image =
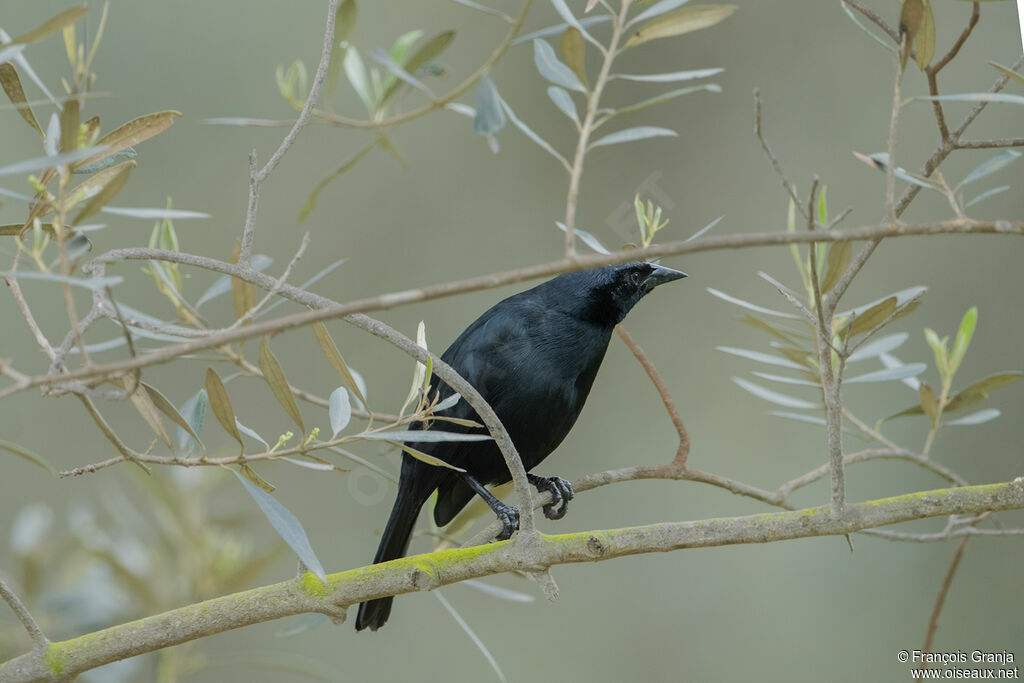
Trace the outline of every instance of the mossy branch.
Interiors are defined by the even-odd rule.
[[[244,626],[304,613],[324,613],[340,624],[349,605],[375,598],[437,588],[460,581],[517,570],[538,570],[561,564],[600,561],[634,554],[751,543],[762,543],[817,536],[842,535],[886,525],[932,517],[1024,508],[1024,479],[1013,482],[925,491],[847,505],[841,515],[833,515],[828,506],[728,518],[720,518],[554,535],[536,534],[531,542],[504,542],[438,551],[329,575],[326,585],[308,573],[296,579],[216,598],[64,641],[51,643],[46,650],[30,652],[0,665],[0,683],[28,681],[63,681],[108,663]]]

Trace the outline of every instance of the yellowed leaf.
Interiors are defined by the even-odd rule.
[[[70,8],[56,15],[37,27],[14,38],[9,44],[25,44],[38,41],[60,30],[84,17],[87,11],[87,7],[84,3]]]
[[[585,45],[584,40],[580,31],[574,27],[570,26],[562,33],[560,41],[560,48],[564,62],[567,65],[586,87],[587,83],[585,67]]]
[[[16,68],[9,62],[5,62],[0,65],[0,83],[8,97],[18,112],[26,122],[42,136],[44,134],[31,108],[28,104]]]
[[[235,414],[225,387],[218,374],[211,368],[207,368],[205,383],[211,409],[218,421],[228,434],[236,440],[244,452],[244,446],[236,422]]]
[[[325,325],[321,322],[317,322],[312,327],[318,343],[328,360],[342,378],[346,385],[360,401],[367,410],[369,410],[368,404],[352,375]]]
[[[162,132],[171,126],[176,118],[182,115],[177,111],[164,111],[141,116],[126,123],[100,138],[96,144],[106,148],[96,154],[74,165],[75,168],[87,166],[126,148],[140,143]]]
[[[265,379],[278,402],[293,421],[298,425],[303,436],[306,432],[301,415],[282,368],[276,357],[270,349],[267,337],[263,337],[259,346],[258,362]]]
[[[645,23],[627,41],[624,47],[629,48],[656,39],[680,35],[710,27],[722,21],[736,11],[737,7],[733,5],[694,5],[681,8]]]
[[[74,203],[90,198],[86,204],[72,222],[72,225],[78,225],[84,219],[96,213],[120,192],[137,165],[133,159],[116,165],[98,173],[78,186],[72,191],[73,195],[81,194],[81,199],[76,198]]]

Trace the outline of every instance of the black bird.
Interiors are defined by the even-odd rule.
[[[498,415],[515,445],[527,471],[536,466],[560,444],[578,418],[608,346],[614,328],[642,297],[661,284],[686,277],[685,273],[644,262],[635,262],[592,270],[565,274],[499,302],[470,325],[443,354],[441,358],[472,384]],[[403,453],[398,494],[373,562],[380,563],[404,556],[421,507],[436,489],[438,496],[433,516],[437,525],[444,526],[476,495],[483,497],[504,525],[498,539],[507,539],[519,526],[519,510],[496,499],[484,486],[510,482],[511,476],[496,443],[486,441],[409,442],[410,446],[466,470],[464,474],[428,464]],[[560,478],[527,474],[538,491],[551,491],[554,500],[543,509],[548,519],[561,519],[573,494],[570,483]],[[355,629],[377,630],[389,618],[393,597],[360,603]],[[462,399],[452,407],[436,414],[479,421],[477,413]],[[452,395],[452,388],[439,380],[437,390],[439,401]],[[480,431],[443,422],[445,431]]]

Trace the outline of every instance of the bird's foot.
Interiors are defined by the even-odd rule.
[[[563,518],[567,511],[568,501],[573,499],[574,493],[570,482],[557,476],[546,477],[528,473],[528,479],[537,489],[539,493],[550,492],[553,500],[542,508],[547,519],[556,520]]]
[[[513,533],[519,529],[520,519],[520,513],[518,508],[498,501],[496,506],[492,504],[492,508],[502,526],[501,532],[496,536],[496,540],[501,541],[507,540],[511,537]]]

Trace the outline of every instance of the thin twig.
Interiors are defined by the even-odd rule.
[[[754,96],[755,110],[755,133],[766,155],[797,208],[805,219],[809,219],[809,215],[805,212],[796,192],[795,188],[786,175],[780,163],[768,144],[762,132],[762,104],[759,89],[755,88],[753,92]]]
[[[239,262],[248,264],[254,238],[256,213],[260,186],[274,169],[293,144],[301,131],[308,123],[327,73],[334,42],[336,10],[340,0],[329,0],[321,55],[310,91],[303,107],[293,126],[286,135],[279,146],[261,170],[255,171],[255,151],[250,155],[250,178],[249,199],[246,217],[241,243]]]
[[[565,215],[565,256],[569,260],[575,256],[575,230],[580,186],[585,158],[587,153],[591,135],[596,127],[595,120],[600,108],[600,98],[609,79],[611,67],[618,52],[619,45],[630,3],[622,2],[620,13],[611,15],[612,27],[608,45],[604,52],[601,66],[593,88],[588,95],[586,109],[580,128],[575,152],[571,168]]]
[[[34,652],[41,652],[47,649],[49,641],[25,605],[13,590],[9,587],[7,583],[0,579],[0,597],[7,603],[18,618],[27,632],[32,642]]]
[[[1024,138],[1005,138],[1003,139],[995,139],[964,141],[958,141],[954,144],[957,149],[991,149],[998,148],[1019,147],[1024,146]]]
[[[958,545],[951,560],[938,593],[929,622],[925,639],[922,649],[923,653],[928,653],[932,651],[933,640],[939,624],[939,619],[947,596],[970,538],[969,534],[965,535]],[[923,669],[927,668],[927,663],[923,660],[919,668]]]
[[[282,286],[286,284],[294,267],[303,256],[310,242],[310,233],[306,232],[301,240],[300,245],[295,254],[278,280],[274,287],[271,288],[262,299],[240,317],[230,326],[226,329],[235,329],[248,323],[258,314],[261,309],[269,303],[271,299],[278,295]]]
[[[78,397],[105,437],[112,443],[123,458],[134,463],[149,475],[152,469],[143,462],[148,456],[142,453],[138,453],[126,445],[107,423],[90,398],[80,394]]]
[[[53,348],[49,341],[39,327],[25,299],[15,275],[4,277],[5,282],[10,289],[20,310],[39,346],[47,355],[52,362],[55,358],[55,353]],[[16,270],[18,256],[16,255],[12,271]]]
[[[403,124],[445,107],[471,88],[485,75],[490,72],[511,46],[526,18],[534,0],[525,0],[522,9],[510,26],[504,37],[484,63],[469,76],[447,93],[418,108],[388,117],[365,120],[353,119],[337,115],[332,112],[314,110],[314,115],[318,120],[328,124],[341,127],[370,130],[387,128]]]
[[[845,4],[859,12],[881,29],[892,39],[894,43],[899,44],[900,40],[898,32],[887,24],[882,17],[872,10],[863,6],[856,0],[842,0]]]
[[[690,438],[673,399],[665,383],[653,363],[639,345],[621,324],[614,329],[642,366],[655,387],[670,418],[679,438],[679,444],[672,464],[685,469],[691,446]]]

